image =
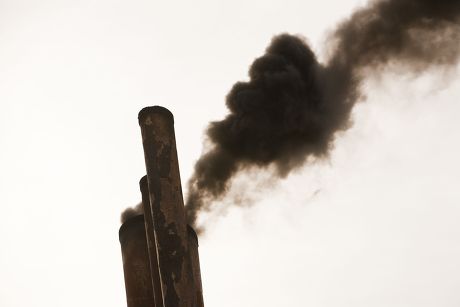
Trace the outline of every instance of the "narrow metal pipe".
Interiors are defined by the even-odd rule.
[[[191,307],[193,299],[192,291],[193,287],[193,278],[188,253],[188,240],[187,227],[180,178],[174,131],[174,122],[173,115],[167,109],[157,106],[144,108],[139,114],[139,124],[141,128],[148,181],[151,214],[153,219],[158,251],[158,260],[161,277],[161,285],[164,307]]]
[[[201,275],[199,256],[198,247],[199,247],[197,234],[192,227],[188,225],[187,227],[188,231],[188,240],[190,263],[194,282],[194,286],[193,291],[194,292],[193,299],[193,307],[204,307],[203,295]]]
[[[154,293],[155,307],[164,307],[161,286],[161,278],[159,268],[158,260],[157,247],[154,229],[154,225],[151,213],[150,204],[147,176],[141,178],[139,183],[142,196],[142,202],[144,211],[145,231],[150,262],[150,267],[151,271],[153,292]]]
[[[145,233],[144,218],[142,214],[129,219],[120,226],[119,233],[119,238],[121,246],[125,284],[127,303],[127,307],[156,307],[154,300],[154,296],[152,286],[148,252]]]

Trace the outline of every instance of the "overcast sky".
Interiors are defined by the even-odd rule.
[[[119,214],[123,209],[140,201],[138,182],[145,170],[137,113],[144,106],[162,104],[174,113],[183,188],[202,149],[203,131],[209,121],[221,119],[226,113],[224,98],[234,82],[247,79],[247,69],[254,58],[261,55],[273,35],[285,32],[304,36],[321,59],[324,55],[324,41],[328,31],[365,1],[324,0],[320,1],[202,1],[14,0],[0,0],[0,225],[0,307],[126,306],[121,254],[118,240]],[[431,71],[420,76],[407,76],[390,72],[373,76],[365,83],[367,99],[355,108],[353,128],[338,136],[330,159],[319,164],[309,165],[274,186],[263,186],[264,173],[252,174],[251,182],[263,182],[255,186],[247,184],[248,178],[240,178],[241,191],[258,190],[254,205],[219,210],[220,217],[211,220],[207,233],[199,239],[205,307],[341,307],[418,306],[456,307],[460,305],[460,162],[460,78],[456,69],[448,75]]]

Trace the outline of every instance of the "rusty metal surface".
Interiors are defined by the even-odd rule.
[[[174,122],[172,114],[165,108],[156,106],[142,109],[139,115],[139,123],[141,128],[148,181],[151,209],[158,249],[158,260],[160,269],[164,307],[193,307],[193,295],[191,289],[193,289],[193,280],[188,253],[187,230],[185,213],[181,187],[174,131]]]
[[[142,200],[144,211],[145,230],[149,255],[153,289],[155,304],[156,307],[163,307],[163,300],[161,286],[161,280],[158,261],[157,247],[152,216],[150,206],[149,193],[147,175],[141,178],[139,183],[142,196]]]
[[[188,248],[191,268],[194,282],[193,285],[193,307],[204,307],[203,296],[202,284],[200,266],[198,247],[199,246],[198,242],[198,238],[196,233],[192,227],[188,225],[187,227],[188,233]]]
[[[121,246],[127,301],[127,307],[155,307],[151,278],[148,252],[145,233],[144,217],[141,215],[129,219],[120,227],[119,234],[119,238]]]

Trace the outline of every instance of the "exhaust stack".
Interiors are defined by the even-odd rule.
[[[144,108],[139,114],[139,124],[141,128],[147,174],[139,182],[142,198],[142,205],[139,210],[138,215],[127,220],[120,228],[119,234],[122,251],[128,307],[204,307],[198,251],[198,239],[194,229],[187,224],[181,186],[174,130],[174,124],[173,115],[167,109],[157,106]]]
[[[198,253],[198,242],[195,232],[187,224],[181,186],[176,146],[174,130],[174,121],[172,113],[163,107],[156,106],[144,108],[139,114],[139,124],[141,129],[147,175],[140,182],[144,215],[144,247],[148,252],[148,260],[149,266],[142,266],[150,271],[150,292],[153,296],[151,307],[203,307],[202,289]],[[125,282],[128,291],[128,277],[125,269]],[[128,305],[128,307],[140,307],[145,305]]]
[[[201,274],[199,258],[198,247],[199,246],[198,242],[198,238],[196,233],[194,229],[189,225],[187,225],[188,236],[189,259],[190,263],[193,277],[193,287],[194,285],[192,297],[193,297],[193,302],[192,306],[197,307],[204,307],[202,287]]]
[[[119,233],[119,238],[121,246],[127,301],[127,307],[160,307],[154,304],[154,295],[152,287],[152,280],[149,257],[146,238],[143,215],[139,215],[129,219],[120,226]]]

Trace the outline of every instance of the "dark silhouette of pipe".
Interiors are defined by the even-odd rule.
[[[152,287],[152,281],[147,244],[145,233],[144,219],[144,215],[138,215],[127,220],[121,226],[119,230],[119,238],[121,246],[124,274],[127,303],[127,307],[160,307],[155,305]]]
[[[188,242],[190,262],[192,272],[193,276],[193,283],[194,287],[192,291],[193,291],[193,307],[204,307],[203,295],[201,275],[199,256],[198,247],[199,246],[198,242],[198,238],[196,233],[194,229],[189,225],[187,225],[188,235]]]

